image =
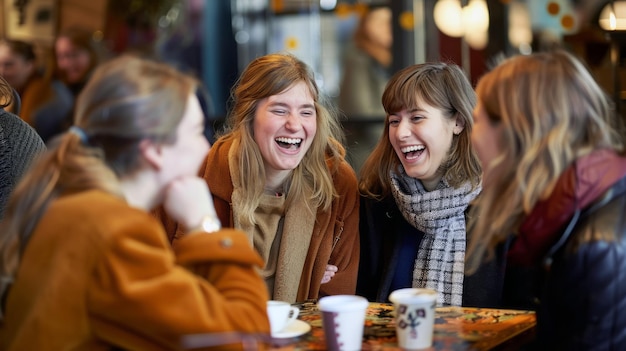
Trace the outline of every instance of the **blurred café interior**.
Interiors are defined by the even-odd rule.
[[[93,30],[93,38],[110,56],[133,50],[157,56],[196,73],[205,85],[211,103],[207,115],[218,124],[227,113],[229,92],[240,71],[253,58],[269,52],[289,51],[308,63],[315,71],[320,86],[334,102],[339,101],[345,66],[343,58],[361,18],[372,8],[389,8],[392,39],[387,73],[392,73],[409,64],[437,60],[453,61],[461,65],[473,83],[500,58],[519,53],[528,53],[556,46],[564,46],[584,59],[595,78],[615,100],[618,111],[622,112],[626,95],[624,77],[626,30],[626,1],[586,0],[88,0],[0,0],[2,11],[0,18],[0,36],[35,43],[43,69],[56,33],[65,28],[79,26]],[[382,123],[383,115],[369,116],[341,110],[348,137],[348,147],[369,147],[366,140],[358,140],[358,130],[376,127]],[[381,33],[385,28],[375,27],[374,32]]]

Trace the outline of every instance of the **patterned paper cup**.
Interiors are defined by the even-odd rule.
[[[398,344],[402,349],[415,350],[431,347],[434,328],[434,321],[437,292],[431,289],[407,288],[393,291],[388,299],[395,305],[396,319],[396,332]]]

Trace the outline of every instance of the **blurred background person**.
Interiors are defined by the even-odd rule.
[[[36,56],[34,48],[32,44],[18,40],[4,39],[0,41],[0,74],[16,91],[19,96],[19,101],[13,101],[5,110],[17,114],[28,124],[33,125],[33,117],[39,108],[52,98],[53,94],[52,88],[49,81],[44,78],[44,73],[39,61]]]
[[[626,221],[626,160],[623,136],[618,134],[614,106],[579,59],[566,51],[558,50],[511,57],[481,78],[477,86],[478,103],[474,111],[475,127],[472,134],[472,140],[484,170],[483,191],[474,203],[469,214],[471,232],[468,250],[468,267],[472,270],[478,268],[485,257],[493,257],[497,247],[513,239],[508,249],[503,299],[505,308],[537,309],[537,342],[533,350],[626,350],[626,318],[623,312],[626,305]]]
[[[345,49],[342,68],[343,72],[340,88],[338,104],[341,111],[347,116],[346,127],[347,143],[350,161],[358,174],[361,165],[374,147],[382,132],[385,114],[381,101],[385,86],[390,76],[390,68],[392,61],[392,10],[386,6],[376,6],[370,8],[361,17],[354,33],[353,40]]]
[[[162,34],[157,46],[158,57],[183,71],[192,74],[200,80],[203,76],[202,33],[203,27],[202,27],[204,0],[187,0],[181,6],[181,11],[177,16],[176,22],[172,24],[170,30]],[[197,95],[204,113],[206,122],[205,135],[209,141],[213,143],[215,139],[216,124],[219,124],[218,119],[223,120],[223,116],[217,116],[215,110],[215,106],[207,87],[204,84],[198,87]]]
[[[45,150],[45,145],[39,136],[32,127],[15,115],[4,110],[4,106],[8,104],[11,100],[13,91],[12,87],[0,76],[0,220],[3,218],[5,207],[10,195],[22,176],[28,169],[32,161]]]
[[[50,77],[54,91],[54,98],[38,114],[34,121],[34,126],[42,138],[46,142],[54,136],[63,132],[70,126],[75,100],[87,82],[95,68],[107,57],[102,50],[94,32],[80,27],[70,27],[60,32],[55,40],[50,71]]]

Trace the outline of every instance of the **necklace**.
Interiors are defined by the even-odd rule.
[[[276,187],[267,187],[269,186],[264,187],[264,192],[267,194],[273,195],[277,197],[281,197],[281,196],[285,195],[288,190],[288,182],[283,182],[283,183]]]
[[[268,188],[264,188],[265,193],[268,194],[273,195],[277,197],[279,197],[283,196],[284,192],[284,187],[280,186],[282,187],[276,189]]]

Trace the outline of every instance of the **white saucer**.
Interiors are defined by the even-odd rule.
[[[272,338],[290,338],[299,336],[304,334],[310,331],[311,327],[309,324],[303,321],[296,319],[291,323],[281,330],[277,332],[272,333]]]

